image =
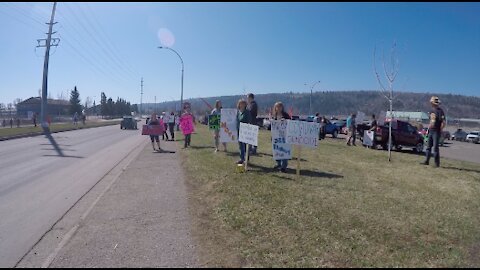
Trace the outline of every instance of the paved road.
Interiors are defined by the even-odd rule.
[[[49,137],[41,136],[0,142],[0,267],[13,267],[46,232],[74,205],[76,201],[90,189],[106,174],[135,148],[145,142],[145,138],[139,135],[139,131],[127,130],[120,131],[119,126],[112,126],[65,132],[54,134]]]
[[[480,163],[480,144],[475,144],[466,142],[454,141],[445,141],[444,147],[440,147],[440,153],[441,157],[443,157],[471,162]]]

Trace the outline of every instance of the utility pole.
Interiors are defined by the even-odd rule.
[[[143,76],[141,79],[141,96],[140,111],[140,117],[142,117],[142,107],[143,101],[142,103],[143,99]]]
[[[49,25],[49,31],[47,34],[47,39],[37,39],[38,47],[46,47],[44,62],[43,75],[42,92],[41,115],[41,124],[43,128],[47,128],[48,126],[46,122],[46,116],[45,116],[47,109],[47,98],[48,76],[48,70],[50,50],[50,46],[58,46],[60,39],[56,38],[52,38],[52,34],[54,34],[57,32],[52,32],[54,23],[55,25],[54,19],[57,2],[54,2],[51,16],[50,23],[46,23]],[[45,44],[39,44],[44,40]]]
[[[157,105],[156,100],[156,96],[154,96],[154,102],[155,106],[154,107],[154,111],[156,114],[157,110]]]

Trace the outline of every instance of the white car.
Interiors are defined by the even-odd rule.
[[[467,141],[474,143],[479,143],[480,141],[480,131],[474,131],[472,132],[471,132],[467,135],[466,140]]]

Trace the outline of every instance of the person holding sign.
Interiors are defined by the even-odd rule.
[[[249,124],[251,123],[251,119],[250,112],[246,109],[247,105],[247,103],[244,99],[240,99],[237,104],[238,113],[237,114],[237,132],[239,132],[240,128],[240,123],[244,123]],[[238,164],[243,164],[245,161],[246,148],[246,144],[239,141],[240,159],[237,163]],[[237,133],[237,138],[239,134],[240,133]]]
[[[290,115],[284,111],[284,107],[282,102],[277,102],[274,104],[273,113],[273,120],[286,120],[291,119]],[[274,168],[274,169],[278,169],[280,168],[282,173],[286,173],[286,170],[288,166],[288,159],[283,159],[279,160],[276,160],[277,164]]]
[[[152,113],[151,117],[147,124],[149,127],[152,126],[160,125],[161,124],[157,117],[156,113]],[[160,151],[161,151],[159,136],[160,135],[150,135],[150,137],[152,145],[154,151],[157,151],[155,148],[154,141],[156,141],[158,146],[158,151]]]
[[[194,131],[194,122],[192,114],[190,112],[190,108],[189,106],[187,107],[186,105],[184,114],[181,116],[180,121],[180,127],[185,137],[185,139],[184,148],[188,148],[190,146],[191,142],[191,135]]]
[[[218,126],[218,128],[213,129],[214,133],[215,149],[215,153],[218,152],[218,149],[220,141],[220,126]],[[220,100],[216,100],[215,107],[216,108],[212,110],[211,115],[216,115],[220,116],[222,107],[221,101]],[[225,142],[222,143],[223,147],[223,151],[226,152],[227,152],[227,146]]]

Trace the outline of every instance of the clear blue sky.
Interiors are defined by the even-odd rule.
[[[323,82],[314,89],[331,91],[379,89],[373,73],[373,47],[389,49],[393,42],[397,41],[400,69],[395,88],[401,91],[449,93],[480,96],[480,4],[476,3],[208,3],[58,3],[56,36],[61,38],[60,46],[52,51],[50,62],[49,91],[54,99],[63,91],[64,95],[76,85],[79,89],[82,101],[88,96],[99,101],[101,91],[114,98],[121,97],[135,103],[140,102],[140,77],[144,78],[144,102],[162,101],[179,100],[181,67],[178,57],[172,51],[156,49],[160,44],[169,45],[181,54],[185,62],[184,98],[191,98],[224,95],[243,94],[244,90],[259,93],[295,91],[310,91],[303,85],[318,80]],[[16,98],[24,98],[37,95],[42,83],[43,48],[35,50],[36,40],[45,37],[52,3],[0,3],[0,33],[2,40],[0,47],[0,103],[10,103]],[[175,39],[168,38],[168,31]]]

